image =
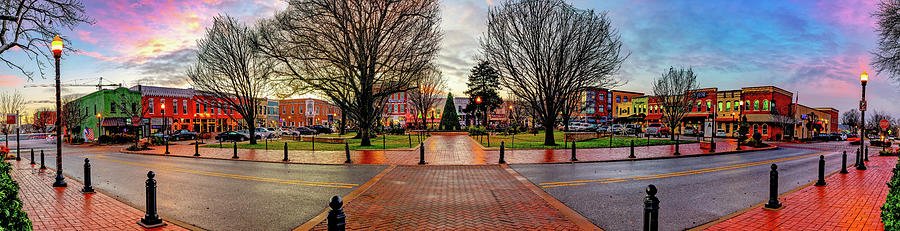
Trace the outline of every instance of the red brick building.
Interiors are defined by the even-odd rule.
[[[581,99],[583,106],[583,110],[579,113],[578,118],[579,120],[583,120],[588,123],[603,123],[610,119],[612,109],[610,97],[611,95],[608,89],[600,88],[589,88],[582,92]]]
[[[310,98],[303,98],[301,99],[293,99],[279,100],[279,120],[281,120],[281,126],[286,127],[293,127],[317,125],[322,125],[329,126],[340,121],[341,116],[341,112],[338,107],[323,100]]]
[[[45,129],[51,128],[55,126],[56,118],[56,111],[38,111],[33,114],[33,119],[32,127],[36,128]]]
[[[137,85],[130,90],[140,91],[142,95],[143,115],[142,123],[145,127],[145,131],[154,132],[165,130],[187,130],[197,132],[221,132],[245,127],[241,115],[232,110],[225,109],[224,103],[208,102],[204,104],[193,89],[174,88]]]

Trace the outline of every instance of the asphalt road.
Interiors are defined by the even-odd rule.
[[[841,156],[839,152],[788,148],[782,148],[777,150],[715,156],[621,162],[565,164],[512,165],[514,169],[547,192],[584,216],[596,225],[606,230],[641,230],[642,214],[646,187],[650,184],[656,185],[659,191],[657,195],[660,201],[660,230],[681,230],[698,226],[732,213],[767,201],[770,169],[771,162],[777,164],[779,171],[779,194],[816,180],[818,157],[822,153],[826,160],[826,174],[839,171]],[[853,154],[848,152],[848,165],[853,163]],[[868,166],[871,168],[892,166]]]
[[[387,167],[370,165],[308,165],[253,162],[123,154],[116,152],[116,148],[86,148],[64,147],[64,173],[82,180],[84,157],[91,158],[93,186],[131,203],[143,211],[145,203],[145,183],[148,171],[155,171],[158,184],[158,210],[161,215],[179,220],[204,229],[215,230],[290,230],[304,223],[327,208],[328,202],[333,195],[344,196],[366,182]],[[23,143],[23,148],[46,148],[46,159],[48,168],[55,168],[55,154],[53,143],[38,142]],[[23,157],[28,157],[29,153],[23,151]]]

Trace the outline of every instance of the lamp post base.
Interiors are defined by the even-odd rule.
[[[52,186],[55,187],[67,187],[67,183],[65,182],[63,177],[62,174],[57,174],[55,181]]]

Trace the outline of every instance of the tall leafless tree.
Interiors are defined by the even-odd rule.
[[[610,75],[618,71],[622,63],[628,55],[622,50],[622,43],[617,31],[611,27],[611,22],[606,13],[597,13],[592,10],[583,10],[577,9],[561,0],[508,0],[489,10],[487,31],[481,40],[481,45],[486,59],[500,71],[504,86],[535,112],[545,131],[544,145],[556,145],[553,134],[557,119],[569,97],[574,97],[579,90],[588,87],[608,87],[620,81]]]
[[[266,23],[262,30],[261,46],[268,56],[279,62],[279,76],[285,76],[327,97],[347,114],[359,128],[362,146],[371,146],[369,133],[383,112],[379,110],[385,98],[395,93],[413,90],[416,78],[429,67],[437,52],[442,35],[439,28],[440,20],[439,2],[435,0],[402,1],[392,0],[288,0],[289,7]]]
[[[425,122],[425,117],[434,107],[440,100],[445,100],[440,96],[446,88],[446,82],[440,71],[433,67],[422,72],[420,77],[416,78],[414,85],[416,89],[408,92],[408,98],[411,111],[415,111],[414,116],[414,124],[419,125]]]
[[[27,70],[28,65],[16,62],[5,55],[9,51],[25,53],[29,60],[34,60],[34,65],[43,77],[45,68],[53,59],[49,49],[50,43],[55,36],[60,34],[62,29],[72,30],[77,26],[84,23],[93,24],[92,20],[86,14],[84,6],[80,0],[0,0],[0,59],[11,69],[18,70],[29,79],[33,79],[34,71]],[[66,43],[71,44],[66,36],[60,36]],[[76,51],[70,46],[65,46],[66,51]]]
[[[273,62],[261,55],[257,46],[256,40],[259,36],[256,31],[241,23],[228,15],[215,17],[212,26],[207,29],[205,37],[197,41],[198,57],[197,63],[188,69],[187,74],[201,101],[210,105],[221,104],[224,110],[233,110],[239,114],[249,127],[250,144],[256,144],[256,137],[255,133],[257,112],[260,105],[260,100],[266,96],[269,80],[273,73]]]
[[[860,122],[860,111],[859,111],[855,108],[845,112],[841,115],[840,122],[840,124],[847,126],[852,130],[855,132],[859,128]]]
[[[6,115],[17,115],[22,108],[25,104],[25,100],[23,95],[17,91],[8,91],[0,93],[0,115],[4,116],[2,121],[4,125],[2,129],[4,134],[8,134],[10,131],[10,127],[16,124],[6,124]]]
[[[873,14],[877,22],[876,31],[879,35],[878,48],[872,52],[873,56],[872,64],[879,73],[885,72],[895,80],[899,80],[900,74],[900,0],[882,0],[877,5],[877,10]]]
[[[76,132],[80,132],[82,123],[90,116],[92,115],[88,113],[88,108],[84,107],[84,105],[81,105],[80,101],[76,101],[76,98],[71,96],[62,99],[62,112],[61,116],[62,120],[60,123],[64,128],[67,132],[66,136],[69,137],[69,142],[72,142],[71,135]],[[62,128],[55,128],[58,129],[64,129]]]
[[[51,116],[49,113],[55,111],[52,109],[47,107],[43,107],[36,110],[34,113],[32,120],[32,125],[33,129],[43,131],[48,127],[46,126],[53,124],[55,120],[55,116]]]
[[[579,89],[574,92],[572,96],[566,97],[566,99],[563,103],[562,109],[560,115],[564,128],[564,131],[569,131],[569,122],[580,112],[586,108],[581,98],[584,94],[583,90]]]
[[[653,99],[662,109],[662,118],[669,128],[673,129],[673,134],[687,112],[689,112],[692,105],[696,104],[697,97],[694,96],[693,90],[698,88],[697,76],[693,72],[691,68],[686,69],[682,68],[678,69],[671,67],[668,71],[662,74],[659,78],[655,79],[652,85],[653,93]],[[670,139],[675,140],[675,134]]]

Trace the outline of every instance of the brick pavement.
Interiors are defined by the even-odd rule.
[[[49,169],[44,171],[38,170],[39,165],[31,166],[24,157],[22,161],[7,161],[13,164],[10,174],[18,183],[20,188],[19,197],[23,202],[23,207],[32,223],[34,230],[145,230],[135,222],[144,216],[144,212],[134,208],[101,193],[83,194],[80,191],[84,185],[74,180],[67,179],[68,188],[58,188],[50,187],[55,177],[55,172]],[[166,220],[168,225],[152,230],[186,230]]]
[[[779,201],[786,206],[779,211],[768,211],[757,206],[744,213],[708,228],[708,230],[884,230],[880,219],[881,207],[885,200],[889,188],[885,185],[893,174],[891,171],[898,161],[897,157],[870,156],[870,160],[867,165],[868,170],[860,171],[850,168],[848,174],[834,174],[826,178],[827,185],[823,187],[818,187],[811,185],[785,196]]]
[[[350,202],[345,202],[344,210],[348,217],[346,221],[348,230],[576,230],[580,229],[546,201],[534,193],[502,166],[399,166],[390,171],[377,183]],[[313,230],[326,230],[327,221],[322,220]]]
[[[425,156],[426,161],[432,165],[468,165],[497,164],[499,160],[499,150],[493,149],[486,150],[467,136],[463,135],[435,135],[425,140],[424,145],[426,149]],[[351,158],[354,164],[371,164],[416,165],[419,160],[419,150],[365,150],[351,151]],[[505,156],[507,162],[511,164],[550,163],[569,162],[571,155],[571,149],[544,150],[507,150]],[[343,164],[346,158],[344,151],[323,151],[289,150],[290,163],[330,164]],[[618,148],[578,149],[577,154],[578,161],[604,161],[628,159],[630,151],[629,147]],[[247,160],[273,162],[281,162],[284,150],[238,149],[239,160]],[[674,145],[658,145],[654,146],[635,147],[635,156],[640,159],[671,157],[675,149]],[[229,148],[200,148],[201,158],[231,159],[233,155],[233,150]],[[186,142],[178,142],[170,146],[170,155],[177,156],[192,156],[194,152],[194,147]],[[683,156],[710,154],[707,150],[700,148],[698,143],[680,145],[679,150]],[[734,141],[717,141],[717,152],[734,151],[736,147]],[[153,150],[129,153],[164,155],[164,147],[158,146]],[[741,147],[746,150],[752,148],[745,146]],[[272,144],[274,148],[280,145]]]

